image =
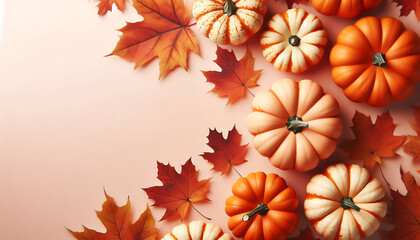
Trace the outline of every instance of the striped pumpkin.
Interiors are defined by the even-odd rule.
[[[378,180],[369,176],[368,170],[355,164],[347,166],[343,164],[339,164],[328,167],[324,173],[314,176],[307,185],[307,196],[304,202],[304,207],[306,216],[313,224],[317,232],[327,240],[357,240],[371,235],[378,229],[381,219],[385,216],[387,209],[387,203],[385,197],[385,191]]]
[[[316,16],[301,9],[290,9],[283,13],[275,15],[268,23],[268,30],[262,34],[260,40],[263,54],[266,60],[272,64],[280,71],[287,72],[299,73],[304,71],[318,63],[322,57],[324,53],[325,46],[327,42],[327,35],[320,20]]]
[[[193,5],[192,10],[194,16],[196,20],[199,31],[207,37],[218,44],[231,44],[235,45],[243,43],[258,31],[262,25],[267,9],[265,0],[196,0]]]
[[[182,224],[177,226],[173,228],[171,233],[166,234],[161,240],[201,240],[199,239],[206,240],[234,240],[229,234],[223,232],[219,226],[210,223],[208,224],[201,221],[191,221],[188,225]]]

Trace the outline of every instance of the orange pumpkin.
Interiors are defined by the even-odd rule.
[[[313,224],[317,232],[327,240],[357,240],[361,238],[370,236],[378,229],[381,219],[386,215],[387,209],[387,203],[385,197],[385,191],[378,180],[369,176],[369,171],[355,164],[347,166],[343,164],[337,164],[327,168],[323,174],[318,174],[311,179],[307,186],[307,196],[304,205],[305,213],[307,217]]]
[[[197,25],[200,32],[207,37],[218,44],[231,44],[236,45],[244,42],[258,31],[262,25],[267,9],[265,0],[196,0],[193,5],[192,11],[194,16],[197,21]]]
[[[336,15],[342,18],[349,19],[356,17],[364,11],[371,10],[376,7],[380,4],[381,0],[310,0],[314,8],[319,12],[325,15]]]
[[[336,84],[344,89],[345,95],[351,100],[357,102],[366,102],[373,106],[380,107],[388,105],[392,101],[398,101],[403,100],[410,96],[413,92],[415,83],[420,81],[420,39],[417,34],[413,31],[406,29],[401,21],[394,18],[388,17],[380,19],[371,16],[362,18],[354,24],[343,29],[339,34],[337,38],[337,44],[332,48],[330,56],[330,62],[332,66],[332,77]]]
[[[255,136],[253,143],[257,151],[262,155],[268,157],[273,165],[283,170],[294,169],[301,171],[307,171],[316,167],[319,161],[330,156],[336,147],[337,139],[341,134],[342,130],[342,122],[339,116],[340,110],[338,103],[331,95],[325,94],[321,86],[310,80],[303,80],[298,83],[290,79],[282,79],[273,83],[270,90],[261,92],[256,95],[252,103],[253,111],[248,115],[247,122],[248,131]]]
[[[260,40],[264,57],[269,62],[276,68],[281,71],[299,73],[306,70],[319,62],[323,55],[327,39],[326,33],[321,22],[316,16],[301,9],[290,9],[283,13],[275,15],[268,23],[268,29],[261,36]]]
[[[262,239],[273,240],[285,240],[287,235],[289,235],[296,230],[298,222],[298,215],[295,211],[298,205],[298,201],[295,191],[291,188],[287,186],[285,180],[279,176],[272,173],[267,175],[262,172],[251,173],[246,177],[239,178],[232,188],[233,195],[226,200],[225,212],[230,216],[228,223],[228,227],[236,237],[246,240],[258,240]]]

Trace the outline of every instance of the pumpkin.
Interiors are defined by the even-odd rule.
[[[253,145],[261,155],[268,157],[273,165],[283,170],[294,169],[300,171],[307,171],[316,167],[320,160],[324,159],[330,156],[336,147],[337,139],[341,134],[342,130],[342,122],[339,116],[340,110],[339,106],[335,98],[330,95],[324,93],[322,87],[318,84],[310,80],[304,80],[297,82],[291,79],[287,78],[275,81],[270,90],[259,92],[253,100],[252,105],[253,111],[247,116],[247,127],[250,133],[254,135]]]
[[[291,188],[287,186],[285,180],[279,176],[273,173],[267,174],[260,172],[255,172],[249,174],[246,178],[242,177],[237,180],[232,187],[232,195],[226,201],[225,211],[230,217],[228,221],[228,227],[236,237],[246,240],[272,239],[281,240],[286,239],[286,236],[292,233],[296,230],[299,218],[295,211],[298,205],[298,201],[295,191]]]
[[[268,29],[262,33],[260,40],[262,48],[263,55],[267,61],[274,65],[274,67],[281,71],[299,73],[306,70],[319,62],[323,55],[327,39],[326,33],[321,22],[316,16],[301,9],[291,9],[281,14],[274,15],[268,23]]]
[[[361,238],[370,236],[378,229],[381,219],[385,216],[387,209],[387,203],[385,199],[385,191],[378,180],[369,176],[369,171],[355,164],[347,166],[343,164],[336,164],[338,165],[329,166],[323,174],[315,175],[310,181],[307,186],[307,196],[304,202],[304,206],[305,214],[312,223],[317,231],[325,240],[340,239],[357,240]]]
[[[198,29],[202,34],[218,44],[231,44],[235,45],[243,43],[258,31],[262,25],[267,9],[265,0],[196,0],[193,5],[192,9],[193,15],[197,22]]]
[[[330,62],[332,66],[332,77],[336,84],[344,89],[344,94],[351,100],[357,102],[366,102],[370,105],[377,107],[387,106],[391,101],[398,101],[403,100],[410,96],[413,92],[415,83],[420,81],[420,39],[416,33],[405,28],[402,22],[392,17],[388,17],[380,19],[372,16],[362,18],[353,25],[348,26],[341,31],[337,38],[337,43],[332,49],[330,55]]]
[[[314,8],[319,12],[325,15],[336,15],[342,18],[349,19],[356,17],[364,11],[371,10],[378,6],[382,0],[310,0]]]
[[[234,240],[229,234],[223,232],[220,227],[214,224],[210,223],[205,223],[201,221],[191,221],[188,225],[182,224],[177,226],[173,228],[171,233],[166,234],[162,239],[163,240],[220,240]]]

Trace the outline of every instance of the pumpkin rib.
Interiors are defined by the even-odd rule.
[[[336,84],[340,87],[342,88],[346,88],[352,84],[360,75],[368,69],[371,65],[370,63],[366,64],[367,63],[363,64],[351,65],[346,65],[335,67],[333,67],[332,72],[333,79]]]
[[[308,129],[305,129],[301,132],[303,133],[308,130],[312,131],[320,135],[331,139],[332,140],[336,140],[340,137],[339,136],[337,137],[329,136],[324,133],[323,133],[319,131],[317,131],[312,128]],[[311,122],[325,119],[337,119],[342,120],[338,117],[327,117],[325,118],[320,118],[307,121],[309,125],[310,126],[311,126]],[[340,129],[342,130],[342,126]]]
[[[336,182],[332,177],[326,170],[323,174],[331,181],[336,188],[336,189],[338,192],[338,193],[342,194],[339,187],[338,186]]]
[[[363,231],[361,226],[359,222],[357,221],[355,221],[356,225],[357,228],[359,232],[359,236],[363,238],[367,236],[366,235],[364,231]],[[350,211],[350,212],[355,220],[356,220],[355,215],[354,217],[353,211]]]
[[[318,165],[319,162],[321,158],[319,154],[314,147],[311,141],[309,141],[309,139],[305,136],[307,135],[302,134],[298,134],[303,137],[302,138],[306,139],[306,140],[309,144],[309,145],[314,153],[315,153],[317,161],[317,162],[315,166]],[[298,144],[298,139],[296,136],[296,146],[299,146],[303,144],[299,141],[299,143]],[[296,159],[294,166],[298,165],[297,164],[297,161]],[[296,152],[298,148],[299,147],[296,147]],[[304,166],[306,167],[307,165],[305,164]],[[300,170],[298,169],[297,169],[298,171]],[[315,161],[314,159],[313,161]]]
[[[374,81],[375,81],[374,77],[376,73],[376,69],[373,68],[375,67],[370,66],[367,70],[362,73],[359,77],[346,88],[345,87],[344,92],[346,96],[351,96],[352,101],[361,102],[365,102],[369,99],[370,93],[372,90],[374,85]],[[364,76],[367,75],[366,77]]]
[[[287,113],[289,117],[294,116],[291,114],[290,113],[285,106],[278,95],[271,89],[267,90],[269,91],[276,97],[277,101],[281,104],[283,108]]]

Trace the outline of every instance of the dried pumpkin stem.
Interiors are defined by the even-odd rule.
[[[385,55],[383,53],[379,52],[377,53],[372,57],[373,63],[373,65],[383,67],[383,68],[387,67],[387,64],[385,59]]]
[[[359,212],[361,210],[360,207],[357,206],[353,201],[351,197],[343,197],[343,199],[339,202],[341,203],[341,207],[346,210],[346,209],[350,209],[351,208]]]
[[[295,35],[293,35],[289,37],[288,41],[290,45],[295,46],[299,46],[300,44],[301,39],[297,36]]]
[[[226,1],[223,6],[223,13],[229,16],[229,17],[236,14],[236,12],[238,9],[233,1],[234,0],[226,0]]]
[[[251,212],[247,214],[242,217],[242,221],[246,222],[251,219],[251,218],[257,214],[263,215],[267,214],[267,213],[269,210],[268,206],[264,203],[259,203],[256,208],[251,211]]]
[[[288,118],[288,120],[286,124],[287,125],[287,129],[291,131],[296,134],[302,131],[304,127],[307,128],[309,127],[309,125],[308,123],[303,121],[302,118],[301,118],[297,116],[293,116],[293,117]]]

